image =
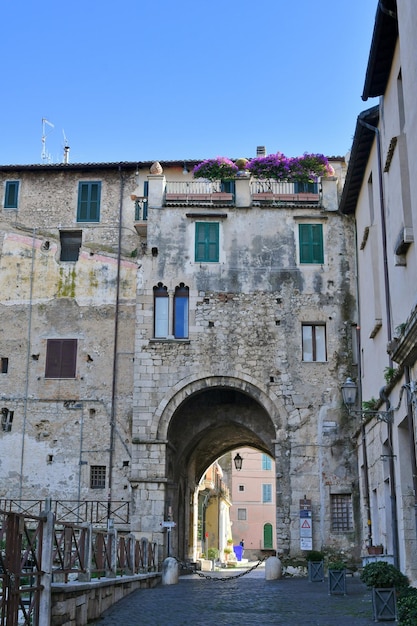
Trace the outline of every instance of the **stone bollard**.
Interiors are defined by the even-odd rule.
[[[162,569],[162,585],[166,585],[177,584],[179,579],[179,570],[178,563],[175,558],[171,557],[167,557],[163,562]]]
[[[282,578],[282,565],[280,559],[277,557],[272,556],[266,560],[265,569],[265,580],[274,580]]]

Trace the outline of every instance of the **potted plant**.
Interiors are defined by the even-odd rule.
[[[338,560],[334,559],[334,560],[329,561],[328,568],[328,577],[329,595],[346,595],[346,566],[344,561],[340,559]]]
[[[397,595],[409,587],[409,583],[408,579],[399,569],[385,561],[378,561],[365,565],[361,574],[361,579],[367,586],[372,588],[372,601],[375,621],[393,621],[397,619],[397,610],[396,601]]]
[[[312,550],[308,552],[306,557],[308,565],[308,577],[310,582],[324,582],[324,553],[318,551]]]
[[[377,544],[379,545],[371,545],[367,546],[367,550],[369,555],[382,555],[383,553],[383,548],[382,544]]]

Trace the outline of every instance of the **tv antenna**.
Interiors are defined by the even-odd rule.
[[[51,161],[51,155],[47,152],[46,147],[46,136],[47,138],[46,127],[47,125],[52,128],[54,128],[54,125],[45,118],[42,118],[42,155],[41,153],[42,162],[46,162],[50,163]]]

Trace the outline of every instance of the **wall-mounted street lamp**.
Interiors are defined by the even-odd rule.
[[[348,377],[343,385],[341,386],[343,401],[349,415],[359,415],[364,418],[368,416],[376,416],[378,421],[383,421],[387,423],[393,423],[393,408],[386,411],[365,409],[355,409],[356,400],[358,388],[356,383],[352,379]]]
[[[233,460],[234,462],[235,468],[238,472],[239,471],[243,468],[242,467],[243,460],[239,453],[237,453]]]

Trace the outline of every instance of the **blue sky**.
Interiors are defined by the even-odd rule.
[[[47,126],[46,147],[52,162],[62,162],[64,133],[71,148],[70,162],[88,162],[202,159],[220,155],[232,158],[255,156],[257,145],[265,145],[268,153],[280,151],[289,156],[318,151],[328,156],[343,155],[350,149],[358,113],[376,103],[361,98],[378,0],[347,0],[325,3],[312,0],[242,0],[235,2],[224,0],[121,0],[113,3],[106,0],[71,0],[65,3],[48,0],[6,0],[2,7],[2,32],[0,47],[5,83],[0,120],[0,164],[42,163],[42,117],[55,125]]]

